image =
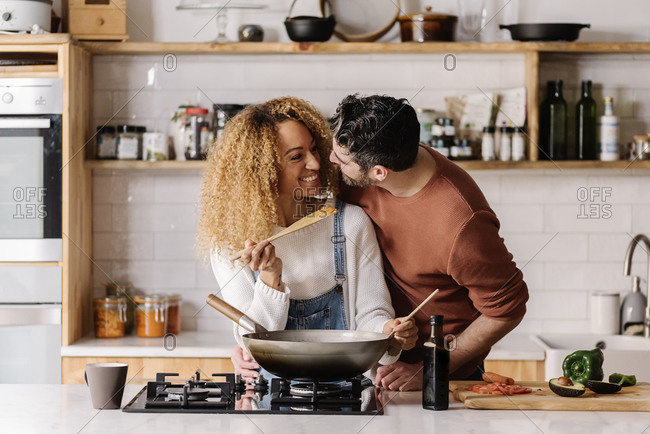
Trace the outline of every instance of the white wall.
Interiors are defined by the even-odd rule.
[[[353,92],[369,93],[380,92],[412,99],[413,105],[443,110],[445,96],[477,91],[477,87],[491,91],[523,85],[523,59],[517,55],[460,55],[456,71],[443,70],[441,56],[391,55],[340,56],[178,56],[178,69],[170,73],[161,68],[159,56],[103,56],[95,58],[95,123],[126,123],[165,128],[171,108],[187,100],[209,106],[210,101],[250,103],[289,93],[310,100],[326,114],[332,113],[341,97]],[[588,331],[588,294],[596,290],[627,291],[630,279],[622,276],[622,261],[631,235],[650,232],[650,191],[647,172],[621,171],[590,172],[553,170],[542,172],[533,171],[473,172],[502,223],[502,234],[531,287],[529,313],[518,330],[535,332],[573,330]],[[94,257],[100,267],[115,280],[130,280],[142,291],[180,292],[187,299],[182,311],[185,328],[229,329],[229,324],[215,312],[204,310],[195,317],[208,293],[217,289],[209,269],[197,259],[192,249],[196,224],[195,205],[200,183],[200,172],[146,172],[100,171],[94,175]],[[543,80],[558,76],[567,80],[567,98],[572,108],[580,78],[592,78],[615,95],[627,138],[633,131],[644,132],[650,125],[645,95],[650,87],[642,72],[648,69],[648,57],[624,59],[596,58],[587,63],[565,59],[551,60],[542,73]],[[592,209],[610,208],[611,218],[580,219]],[[581,201],[577,192],[586,190],[610,195],[603,203],[599,197]],[[96,269],[95,278],[97,291],[106,277]],[[636,264],[633,273],[646,276],[641,266]],[[147,84],[152,67],[154,80]]]
[[[530,0],[485,0],[489,23],[481,33],[484,41],[509,40],[508,32],[499,30],[497,25],[524,22],[574,22],[591,24],[591,29],[582,31],[580,41],[650,41],[650,25],[647,20],[650,15],[650,2],[642,0],[624,0],[616,2],[605,0],[548,0],[541,2]],[[201,0],[129,0],[127,7],[128,16],[127,29],[132,41],[204,42],[213,40],[216,36],[215,10],[176,10],[177,4],[198,4]],[[352,34],[369,32],[383,27],[395,13],[397,2],[386,0],[332,0],[335,15],[342,28]],[[228,3],[251,3],[264,4],[268,8],[261,10],[229,10],[228,15],[230,20],[227,36],[236,41],[238,26],[243,23],[261,24],[266,31],[267,41],[289,41],[283,23],[288,13],[292,0],[236,0]],[[415,13],[424,11],[424,6],[431,5],[434,12],[458,14],[457,1],[401,0],[403,13]],[[299,0],[292,15],[314,15],[318,13],[317,0]],[[397,25],[381,40],[394,42],[400,39]]]
[[[165,130],[170,110],[187,101],[209,107],[211,103],[252,103],[288,93],[311,101],[326,114],[332,113],[339,99],[352,92],[381,93],[410,98],[414,106],[444,110],[444,96],[524,86],[524,71],[522,55],[467,54],[458,56],[457,68],[450,72],[443,68],[443,55],[341,55],[179,56],[176,70],[165,71],[162,56],[96,56],[94,64],[94,115],[95,125],[127,123]],[[588,331],[589,293],[596,290],[627,291],[632,280],[621,275],[626,246],[635,233],[650,233],[650,173],[630,171],[549,171],[496,171],[472,173],[502,222],[502,234],[532,290],[528,314],[518,330],[536,332]],[[195,206],[201,179],[199,171],[164,172],[96,171],[94,178],[94,228],[95,289],[99,295],[107,274],[116,281],[131,281],[144,292],[180,292],[186,300],[182,312],[185,329],[230,330],[230,324],[217,313],[204,309],[196,316],[209,292],[218,290],[210,270],[197,259],[192,249],[196,224]],[[621,117],[622,139],[650,130],[650,81],[647,77],[650,59],[647,55],[545,56],[539,80],[565,79],[565,94],[571,114],[581,79],[594,79],[596,96],[615,95],[615,112]],[[594,35],[647,41],[649,27],[643,21],[650,11],[649,2],[627,0],[612,6],[602,0],[536,3],[513,0],[507,8],[518,7],[508,15],[523,20],[592,22],[593,34],[583,31],[583,41]],[[217,35],[212,22],[194,38],[193,34],[207,21],[206,12],[174,11],[177,1],[130,0],[129,15],[148,34],[147,38],[130,22],[129,32],[133,40],[206,41]],[[261,22],[267,30],[275,29],[277,39],[287,41],[282,25],[290,0],[272,0],[264,13],[232,13],[231,38],[238,22]],[[611,218],[578,218],[585,210],[611,210]],[[646,277],[641,250],[637,252],[633,273]],[[612,196],[581,201],[577,194],[586,190]],[[398,37],[395,28],[387,39]],[[616,29],[606,26],[616,21]],[[620,19],[610,19],[620,12]]]

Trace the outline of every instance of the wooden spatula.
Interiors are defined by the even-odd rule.
[[[402,323],[403,323],[409,320],[426,304],[438,293],[439,289],[437,289],[433,292],[418,306],[406,317],[403,319]],[[389,339],[390,338],[394,337],[395,333],[393,330],[389,335]]]
[[[271,242],[284,236],[304,228],[320,221],[336,213],[337,211],[333,206],[326,206],[302,218],[280,232],[267,239]],[[236,260],[240,258],[244,251],[244,250],[237,252],[229,257],[230,260]]]

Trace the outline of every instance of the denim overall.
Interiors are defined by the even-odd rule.
[[[324,330],[348,330],[348,323],[346,315],[344,291],[342,285],[346,278],[345,269],[345,237],[343,227],[343,220],[345,204],[337,199],[336,206],[337,212],[334,216],[334,235],[331,239],[334,249],[335,276],[336,284],[331,290],[324,294],[310,299],[298,300],[291,299],[288,312],[288,317],[285,330],[301,330],[305,329]],[[274,376],[262,368],[259,373],[269,380]],[[253,273],[256,281],[259,275],[259,270]]]

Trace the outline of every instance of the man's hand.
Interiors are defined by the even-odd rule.
[[[231,354],[231,360],[234,366],[235,374],[240,374],[247,383],[253,383],[259,374],[256,370],[260,367],[252,358],[249,352],[236,345]]]
[[[383,333],[388,335],[395,330],[394,340],[398,343],[402,350],[408,350],[414,347],[418,338],[417,334],[418,330],[413,320],[412,319],[405,322],[403,322],[404,318],[395,318],[397,319],[392,319],[386,322],[383,328]]]
[[[377,374],[375,380],[376,385],[383,387],[388,390],[411,391],[422,389],[423,377],[423,367],[422,363],[416,364],[410,364],[399,361],[390,365],[382,366],[377,369]]]

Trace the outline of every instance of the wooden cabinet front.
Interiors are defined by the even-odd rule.
[[[131,384],[142,384],[155,379],[156,373],[179,373],[179,379],[184,381],[188,379],[200,368],[201,378],[210,379],[214,373],[231,373],[235,371],[230,359],[220,358],[148,358],[126,357],[62,357],[62,383],[67,384],[84,384],[85,364],[105,362],[115,362],[128,364],[127,382]]]

